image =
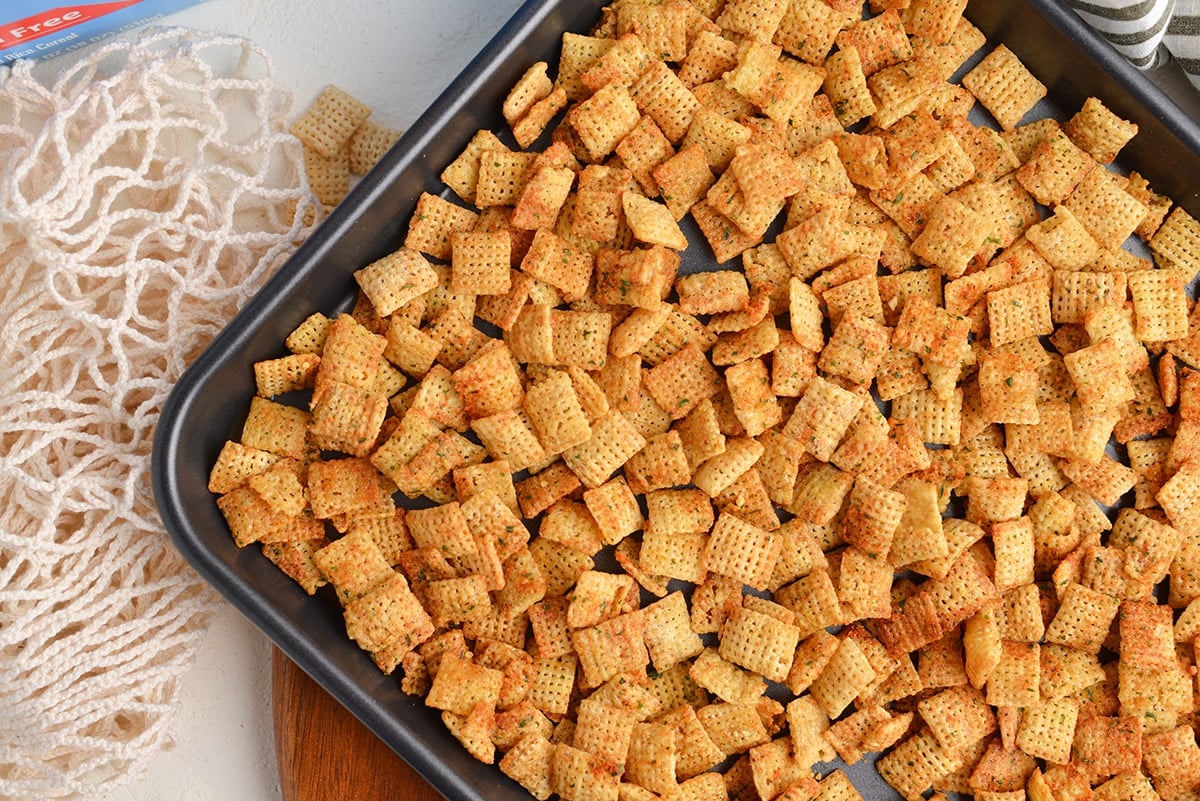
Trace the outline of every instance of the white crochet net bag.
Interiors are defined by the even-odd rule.
[[[157,518],[148,475],[152,434],[162,403],[186,365],[308,233],[315,206],[303,175],[301,146],[286,130],[287,98],[275,89],[269,56],[241,39],[154,29],[132,42],[119,41],[100,47],[47,86],[23,63],[0,81],[0,799],[73,798],[107,791],[142,774],[151,755],[170,744],[181,675],[190,667],[217,598],[177,554]]]

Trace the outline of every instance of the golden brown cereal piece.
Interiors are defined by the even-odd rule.
[[[451,235],[456,231],[467,231],[473,228],[478,218],[478,213],[423,191],[417,202],[416,210],[410,221],[404,244],[406,248],[421,252],[438,259],[447,260],[451,257]]]
[[[857,49],[861,57],[864,73],[869,77],[881,69],[908,59],[912,52],[912,47],[899,16],[893,9],[845,29],[836,36],[838,46],[852,46]]]
[[[371,115],[371,109],[336,86],[330,85],[322,90],[304,115],[292,125],[291,130],[294,135],[325,158],[333,158],[350,139],[354,132]]]
[[[1047,205],[1057,204],[1067,199],[1087,173],[1097,166],[1096,161],[1072,142],[1064,132],[1058,131],[1039,144],[1032,155],[1016,170],[1016,177],[1024,188],[1040,203]]]
[[[985,58],[963,77],[962,84],[982,103],[1005,130],[1013,129],[1021,120],[1046,94],[1046,88],[1020,61],[1005,45],[999,44]]]
[[[729,514],[723,514],[718,517],[704,555],[704,566],[712,572],[738,579],[756,589],[764,589],[768,583],[779,555],[781,542],[770,533]]]
[[[874,320],[855,311],[851,311],[843,316],[836,326],[818,361],[818,368],[833,376],[840,376],[853,383],[866,386],[873,379],[888,351],[889,343],[889,330]]]
[[[1137,124],[1121,118],[1106,107],[1099,98],[1089,97],[1078,112],[1065,123],[1063,127],[1067,135],[1101,164],[1111,164],[1121,149],[1135,136],[1138,130]]]
[[[993,348],[1033,336],[1049,335],[1054,329],[1051,307],[1051,293],[1049,283],[1043,280],[1026,282],[987,293],[987,306],[990,325],[990,340]]]

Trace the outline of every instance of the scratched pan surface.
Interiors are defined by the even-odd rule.
[[[191,366],[165,406],[157,431],[153,469],[155,493],[164,523],[183,556],[219,591],[294,660],[445,795],[455,801],[524,801],[528,794],[494,767],[475,762],[444,729],[436,713],[400,691],[396,678],[384,676],[346,635],[340,610],[331,594],[309,597],[253,548],[237,549],[206,485],[208,472],[225,440],[238,437],[254,387],[252,363],[281,355],[284,337],[312,312],[331,313],[349,306],[356,289],[351,272],[399,247],[419,193],[445,191],[437,177],[477,129],[505,130],[499,108],[511,84],[537,59],[556,63],[562,31],[587,32],[603,4],[595,0],[532,0],[524,6],[297,253]],[[1157,190],[1171,196],[1195,216],[1200,216],[1200,131],[1190,119],[1055,0],[972,0],[966,13],[990,40],[1007,44],[1049,88],[1048,111],[1069,115],[1093,94],[1121,116],[1139,123],[1140,133],[1122,154],[1121,166],[1141,172]],[[867,799],[895,798],[865,761],[846,769]],[[683,271],[713,269],[710,253],[702,243],[685,253]]]

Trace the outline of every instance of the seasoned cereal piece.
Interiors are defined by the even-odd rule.
[[[371,114],[371,108],[336,86],[328,85],[320,92],[310,108],[292,125],[291,130],[294,135],[325,158],[333,158],[346,144],[355,131]]]
[[[991,113],[1004,130],[1011,130],[1046,94],[1046,88],[1020,61],[1005,45],[999,44],[985,58],[962,78],[962,83]]]

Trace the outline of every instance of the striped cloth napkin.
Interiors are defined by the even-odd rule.
[[[1200,0],[1067,0],[1067,4],[1083,19],[1108,39],[1115,48],[1139,69],[1150,69],[1174,59],[1194,85],[1200,88]]]

